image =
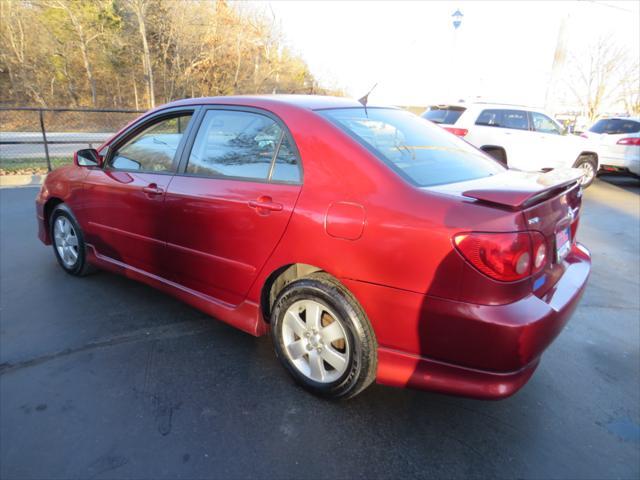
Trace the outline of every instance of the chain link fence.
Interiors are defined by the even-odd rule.
[[[0,175],[31,174],[44,174],[60,166],[72,163],[74,151],[85,148],[96,148],[125,125],[139,116],[144,111],[134,110],[11,107],[0,107]]]

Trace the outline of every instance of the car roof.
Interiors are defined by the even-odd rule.
[[[164,108],[176,106],[195,105],[232,105],[253,107],[260,108],[267,108],[287,105],[309,110],[315,110],[337,108],[362,108],[363,106],[358,100],[344,97],[316,95],[282,94],[275,94],[271,95],[245,95],[193,98],[175,101],[161,107]],[[372,108],[376,107],[395,108],[391,106],[368,103],[367,106]]]
[[[476,107],[486,109],[508,109],[512,110],[515,109],[529,111],[544,112],[544,109],[522,105],[501,103],[494,103],[478,101],[472,102],[457,102],[438,104],[432,104],[431,106],[443,107],[447,106],[467,109],[471,107]]]

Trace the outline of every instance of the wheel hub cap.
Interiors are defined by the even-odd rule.
[[[307,378],[320,383],[328,383],[338,380],[348,368],[351,350],[345,328],[334,312],[322,304],[312,300],[301,300],[291,305],[285,314],[281,332],[286,354],[292,365]]]
[[[74,228],[70,221],[62,215],[55,219],[54,228],[54,243],[59,256],[65,266],[69,268],[73,267],[77,261],[78,257],[78,239]]]

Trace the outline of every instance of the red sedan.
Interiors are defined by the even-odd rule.
[[[336,398],[354,397],[375,379],[380,383],[482,398],[501,398],[513,394],[529,380],[543,352],[565,325],[582,295],[590,270],[590,254],[576,239],[582,192],[574,172],[526,173],[508,170],[470,145],[425,120],[400,109],[367,106],[348,99],[309,96],[213,97],[178,101],[150,111],[121,131],[98,150],[77,151],[75,165],[54,170],[47,178],[36,200],[40,240],[51,245],[61,268],[73,275],[84,275],[93,266],[116,272],[160,289],[221,320],[258,337],[270,332],[277,356],[296,381],[313,393]]]

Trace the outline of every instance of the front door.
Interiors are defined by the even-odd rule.
[[[165,195],[177,166],[177,156],[192,115],[191,111],[182,111],[146,121],[140,127],[128,132],[113,144],[106,156],[104,168],[91,170],[85,180],[84,205],[81,215],[87,242],[95,248],[97,254],[155,275],[166,276],[166,270],[164,260],[167,225],[163,215]]]
[[[233,305],[242,301],[260,270],[278,243],[287,225],[301,188],[301,172],[298,154],[290,134],[277,118],[256,111],[226,108],[215,108],[206,110],[189,154],[185,152],[180,172],[175,176],[168,189],[165,203],[166,221],[177,226],[167,231],[167,248],[172,280],[188,288]]]
[[[557,123],[547,116],[538,112],[531,112],[531,116],[535,139],[539,146],[540,154],[538,169],[565,167],[570,167],[577,158],[571,158],[571,154],[573,150],[572,143],[562,136],[562,129]]]

